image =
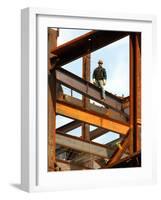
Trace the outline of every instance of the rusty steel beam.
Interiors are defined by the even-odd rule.
[[[79,77],[64,69],[59,69],[57,70],[56,71],[56,77],[57,81],[68,87],[73,89],[78,92],[92,99],[105,106],[115,110],[119,112],[121,111],[122,101],[121,99],[110,93],[106,91],[105,92],[105,99],[102,99],[101,96],[101,89],[96,86],[93,84]]]
[[[124,137],[123,136],[117,139],[112,141],[105,144],[108,148],[114,151],[118,148],[118,144],[119,144],[123,141]],[[90,132],[90,140],[92,140],[106,133],[107,132],[109,131],[106,129],[98,128],[95,130]],[[70,151],[70,149],[69,148],[61,147],[60,145],[60,147],[56,149],[56,151],[57,155],[58,155],[65,152],[66,151]],[[57,131],[59,133],[63,133],[58,131]],[[81,137],[80,137],[81,139],[83,138]]]
[[[91,58],[90,54],[88,54],[84,56],[83,57],[82,72],[82,78],[87,81],[90,82],[90,56]]]
[[[75,106],[68,104],[64,102],[58,102],[57,100],[56,107],[56,112],[61,115],[74,119],[91,124],[95,126],[110,130],[111,131],[124,135],[126,135],[129,129],[129,125],[126,123],[120,122],[116,120],[114,120],[110,118],[105,115],[101,115],[95,112],[91,112]]]
[[[140,133],[141,135],[140,127],[141,115],[141,45],[141,33],[132,33],[134,34],[130,34],[130,86],[130,126],[131,130],[130,143],[130,151],[131,155],[135,152],[140,151],[141,147],[141,138]]]
[[[106,115],[112,119],[127,123],[128,121],[127,116],[125,116],[123,111],[119,112],[121,113],[114,111],[114,110],[109,108],[108,110],[107,108],[98,106],[92,103],[90,103],[89,103],[87,108],[86,106],[86,110],[88,110],[92,112],[96,112],[100,114]],[[64,95],[63,98],[57,98],[58,101],[61,102],[59,101],[65,102],[74,106],[76,106],[82,108],[83,108],[83,104],[82,100],[78,99],[77,98],[66,95]]]
[[[81,126],[82,124],[83,123],[77,120],[75,120],[71,122],[60,127],[56,129],[56,131],[62,133],[66,133],[73,130],[74,129],[75,129]]]
[[[127,36],[129,34],[128,32],[114,31],[91,31],[87,33],[68,42],[61,45],[56,48],[54,48],[50,51],[56,56],[51,59],[52,64],[53,63],[54,63],[53,68],[56,67],[60,67],[81,57],[82,57],[88,53],[94,52],[95,51],[101,48]],[[89,42],[90,44],[90,50],[89,47]]]
[[[135,132],[134,127],[134,116],[135,118],[134,114],[135,104],[134,100],[135,96],[134,89],[136,82],[135,84],[134,70],[135,66],[134,53],[134,47],[135,49],[134,40],[134,34],[131,34],[129,38],[129,45],[130,53],[129,51],[130,57],[130,72],[129,70],[130,76],[130,106],[129,110],[130,120],[130,125],[129,140],[130,140],[129,149],[130,154],[132,155],[134,151],[134,130]]]
[[[134,149],[135,152],[141,151],[141,126],[137,120],[136,127],[136,141]]]
[[[56,136],[56,129],[55,131],[56,124],[56,120],[55,122],[56,116],[56,86],[55,73],[53,72],[52,76],[47,76],[49,77],[48,80],[48,171],[51,167],[52,169],[54,166],[56,155],[55,148],[56,150],[56,144],[55,140]],[[57,45],[57,34],[58,34],[57,30],[53,30],[49,28],[48,31],[48,70],[49,72],[51,68],[50,59],[51,53],[50,55],[51,49],[51,48],[55,48]]]
[[[135,36],[135,77],[136,81],[135,90],[135,119],[134,124],[135,128],[134,141],[134,152],[137,152],[141,150],[141,116],[141,33],[136,33]]]
[[[111,156],[114,150],[107,148],[107,146],[96,143],[90,141],[85,141],[77,137],[69,135],[64,134],[56,133],[56,143],[62,146],[82,152],[85,152],[90,154],[95,155],[100,157],[109,159]]]
[[[90,141],[89,128],[89,124],[88,124],[84,122],[83,124],[82,122],[82,138],[86,140]]]
[[[107,133],[109,131],[107,129],[99,128],[94,129],[96,130],[90,131],[90,140],[92,140],[96,139],[96,138],[101,136]]]
[[[125,157],[126,158],[120,159],[120,160],[113,163],[108,167],[111,168],[118,168],[122,167],[120,168],[131,167],[141,167],[141,153],[140,151],[138,152],[133,153],[133,155]]]
[[[108,148],[113,149],[113,152],[116,152],[117,148],[118,150],[119,145],[117,144],[121,144],[122,140],[123,142],[124,137],[122,135],[121,137],[112,141],[105,144]],[[104,168],[107,164],[107,160],[103,159],[99,159],[95,161],[102,167],[100,168]]]
[[[107,164],[105,168],[109,168],[114,163],[119,161],[123,154],[126,150],[129,145],[130,139],[130,133],[128,133],[124,140],[120,143],[120,147],[118,147],[116,151],[110,159]]]
[[[58,29],[54,29],[48,28],[48,70],[49,72],[52,68],[52,66],[50,60],[53,56],[53,54],[51,52],[52,49],[55,48],[53,49],[57,48],[57,38],[59,34],[59,33]]]
[[[122,106],[122,110],[123,110],[130,107],[130,102],[129,97],[127,97],[123,99]]]
[[[78,106],[83,108],[83,101],[75,97],[71,96],[65,94],[62,99],[58,98],[57,97],[57,101],[61,101],[69,103],[73,105]]]
[[[56,116],[56,97],[55,93],[56,89],[56,82],[55,75],[52,75],[48,80],[48,168],[50,168],[54,166],[56,155],[55,149],[56,149]],[[52,73],[54,73],[53,71]]]
[[[83,57],[82,72],[82,78],[87,81],[90,81],[90,54],[88,54]],[[90,135],[89,133],[90,129],[89,124],[85,123],[82,123],[82,138],[86,140],[90,141]],[[87,109],[85,108],[87,108],[89,103],[90,103],[90,99],[88,97],[84,96],[82,98],[83,104],[83,108]]]

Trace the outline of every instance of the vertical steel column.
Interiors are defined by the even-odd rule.
[[[58,32],[57,30],[49,29],[48,30],[48,170],[54,170],[55,161],[56,139],[56,84],[55,73],[55,69],[52,73],[52,76],[50,73],[51,66],[50,61],[51,54],[50,51],[57,46],[57,38]]]
[[[131,154],[135,152],[140,151],[141,147],[141,138],[140,134],[141,126],[141,34],[139,33],[134,33],[130,34],[130,130],[131,128],[130,137],[130,145],[129,149]]]
[[[90,54],[87,54],[87,55],[83,57],[82,73],[82,78],[90,82]],[[86,123],[83,123],[82,126],[82,138],[85,140],[90,141],[90,125]],[[86,109],[88,109],[88,106],[90,102],[90,99],[84,96],[83,97],[83,107]],[[93,168],[93,161],[89,159],[89,160],[89,161],[84,164],[86,167]],[[89,155],[89,158],[91,157],[90,153]],[[91,41],[92,40],[88,41],[91,42]],[[88,91],[88,86],[87,89]],[[90,46],[90,43],[89,44]]]
[[[130,75],[130,108],[129,112],[130,118],[130,124],[129,141],[129,151],[131,155],[133,154],[134,150],[134,143],[133,139],[134,135],[134,98],[135,94],[134,93],[135,89],[134,91],[135,83],[134,74],[135,62],[133,61],[135,61],[134,57],[135,59],[134,51],[135,53],[134,46],[134,33],[131,33],[129,37],[130,57],[130,71],[129,69]]]
[[[82,73],[82,78],[88,81],[90,81],[90,54],[87,54],[87,55],[83,57]],[[89,129],[89,125],[85,123],[83,123],[82,126],[82,138],[89,141],[90,139]],[[86,110],[88,107],[88,105],[90,101],[90,99],[84,96],[83,97],[83,106]]]
[[[134,151],[137,152],[141,150],[141,33],[136,33],[135,36],[135,69],[136,84],[135,91],[136,104],[135,115],[135,125],[134,144]]]

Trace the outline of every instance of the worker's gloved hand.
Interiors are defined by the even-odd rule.
[[[106,80],[104,79],[103,81],[103,85],[106,85]]]
[[[94,85],[96,81],[95,80],[94,78],[92,81]]]

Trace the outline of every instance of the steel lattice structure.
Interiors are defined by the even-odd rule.
[[[48,33],[48,108],[48,171],[55,171],[93,169],[125,167],[134,167],[141,166],[141,33],[117,31],[91,31],[81,36],[62,45],[58,46],[57,45],[58,30],[56,30],[49,28]],[[106,91],[106,98],[102,100],[101,97],[101,89],[90,83],[90,54],[99,49],[123,38],[129,35],[130,81],[130,93],[129,97],[119,97]],[[62,68],[62,66],[75,60],[82,57],[83,61],[82,68],[82,77],[79,77],[72,73]],[[104,134],[108,134],[109,130],[110,131],[120,134],[120,138],[104,145],[92,141],[96,138]],[[73,119],[73,121],[63,126],[56,129],[56,115],[62,115]],[[82,100],[76,98],[72,96],[64,94],[61,85],[64,85],[78,92],[83,96]],[[67,134],[70,131],[79,127],[81,127],[82,132],[81,137],[72,136]],[[102,107],[90,103],[90,99],[94,100],[103,105]],[[89,125],[93,125],[97,127],[94,131],[90,131]]]

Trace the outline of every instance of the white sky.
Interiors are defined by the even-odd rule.
[[[106,68],[107,74],[107,84],[104,89],[110,92],[119,96],[123,96],[121,95],[128,96],[129,94],[129,37],[126,37],[118,41],[96,51],[91,54],[91,81],[92,79],[92,75],[93,71],[98,64],[97,64],[99,59],[102,59],[104,62],[103,66]],[[90,30],[68,29],[59,29],[58,46],[81,35],[86,33],[90,31]],[[82,58],[80,58],[68,64],[62,67],[81,77],[82,75]],[[109,133],[102,136],[94,140],[97,142],[103,143],[104,144],[118,138],[118,134],[117,134],[110,132]],[[71,121],[71,120],[61,116],[57,116],[57,127],[59,127]],[[74,130],[69,133],[76,136],[80,136],[81,130],[81,128],[79,128]],[[70,89],[64,87],[64,91],[66,94],[70,94]],[[78,98],[82,98],[81,97],[78,93],[74,92],[74,96]],[[91,128],[89,129],[92,129],[92,125]]]

